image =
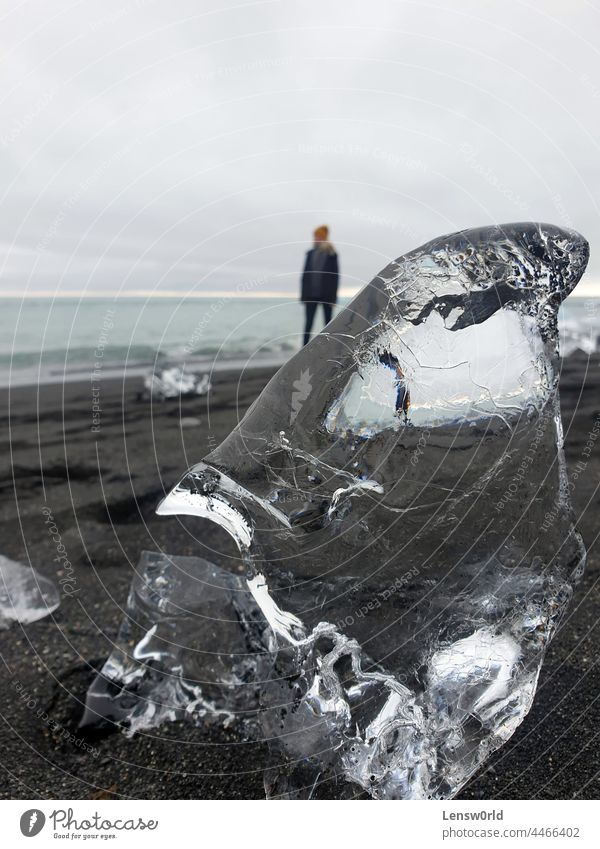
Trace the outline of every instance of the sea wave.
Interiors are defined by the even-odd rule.
[[[168,355],[164,352],[158,351],[151,346],[143,345],[136,346],[108,346],[102,349],[102,353],[100,359],[96,354],[96,348],[78,346],[66,348],[54,348],[39,350],[0,352],[0,366],[6,368],[11,367],[15,369],[28,368],[39,365],[44,366],[57,365],[69,367],[74,366],[80,367],[88,365],[93,366],[101,359],[105,365],[121,365],[126,363],[149,364],[166,359]]]

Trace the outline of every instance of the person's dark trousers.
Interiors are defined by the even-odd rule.
[[[304,338],[304,346],[308,343],[315,316],[319,303],[317,302],[305,302],[306,314]],[[331,321],[332,315],[332,305],[327,303],[322,304],[324,312],[325,324],[327,324]]]

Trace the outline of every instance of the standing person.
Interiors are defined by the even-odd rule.
[[[336,304],[339,273],[338,257],[334,248],[329,239],[329,229],[325,224],[316,228],[314,232],[314,247],[307,252],[301,284],[301,301],[305,304],[306,314],[304,338],[304,346],[308,343],[315,315],[319,304],[323,304],[325,325],[331,321],[333,304]]]

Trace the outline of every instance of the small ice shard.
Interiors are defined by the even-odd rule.
[[[209,374],[199,375],[192,372],[187,372],[181,367],[175,366],[150,372],[144,379],[145,395],[156,400],[165,400],[190,395],[206,395],[211,389]]]
[[[249,591],[269,626],[273,651],[268,675],[263,675],[261,725],[273,752],[266,781],[269,796],[348,796],[364,792],[375,798],[451,798],[493,751],[508,739],[530,709],[546,646],[557,629],[584,564],[585,550],[573,523],[563,452],[558,390],[557,309],[585,272],[589,245],[578,233],[545,224],[523,223],[469,230],[439,238],[391,263],[316,337],[277,373],[234,431],[201,463],[190,469],[157,509],[161,515],[185,514],[218,523],[232,535],[246,564]]]
[[[217,721],[226,725],[235,720],[250,726],[257,714],[260,667],[270,663],[269,642],[263,645],[262,638],[267,626],[254,602],[244,579],[222,570],[202,558],[173,556],[162,553],[142,552],[131,588],[124,619],[113,651],[88,691],[84,715],[79,726],[90,730],[119,724],[130,734],[155,727],[167,720],[190,718],[196,721]]]
[[[34,622],[48,615],[58,608],[60,604],[60,598],[58,590],[52,582],[38,573],[31,567],[12,560],[0,554],[0,629],[6,629],[14,622],[25,624]]]

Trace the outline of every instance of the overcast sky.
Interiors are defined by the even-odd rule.
[[[390,260],[436,236],[466,227],[528,219],[573,226],[591,240],[592,256],[585,293],[600,295],[600,251],[595,252],[600,182],[600,5],[582,0],[443,0],[439,1],[349,0],[234,2],[227,0],[120,0],[116,2],[1,2],[0,47],[2,54],[0,293],[214,292],[297,293],[299,270],[314,226],[327,222],[340,256],[343,290],[357,289]]]

